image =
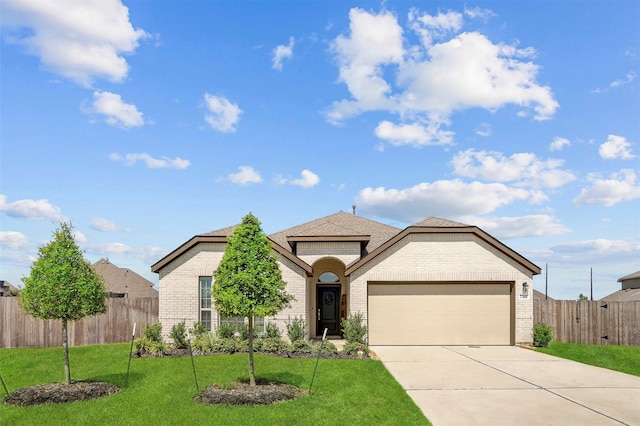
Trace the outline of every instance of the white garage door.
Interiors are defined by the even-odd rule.
[[[511,345],[512,328],[510,283],[491,283],[439,284],[423,283],[418,284],[396,283],[369,283],[368,290],[369,345]]]

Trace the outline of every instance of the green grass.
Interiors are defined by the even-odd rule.
[[[150,424],[161,425],[196,424],[262,424],[294,425],[299,424],[338,425],[350,424],[429,425],[428,421],[402,388],[378,360],[320,360],[311,395],[296,400],[269,406],[206,406],[195,403],[192,398],[197,394],[190,358],[132,358],[128,387],[124,389],[129,347],[128,343],[70,348],[72,380],[91,380],[111,382],[122,388],[123,392],[107,397],[75,403],[26,407],[16,407],[0,404],[0,424],[13,425],[45,424],[50,425]],[[41,349],[0,349],[0,371],[10,392],[16,389],[37,384],[63,381],[62,348],[45,348]],[[256,375],[261,378],[285,382],[308,390],[316,360],[308,358],[279,358],[256,355]],[[195,357],[200,389],[214,383],[222,384],[241,379],[248,379],[248,356],[243,354]],[[0,385],[0,395],[4,398],[4,391]]]
[[[551,342],[547,348],[538,348],[537,350],[544,353],[572,360],[591,365],[597,366],[630,374],[640,376],[640,347],[630,346],[583,345],[571,343]]]

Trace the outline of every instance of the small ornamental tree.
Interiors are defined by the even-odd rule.
[[[218,267],[214,272],[214,280],[212,294],[216,308],[222,317],[243,317],[248,319],[248,346],[250,381],[250,386],[255,386],[253,347],[254,321],[255,315],[264,317],[274,315],[285,307],[292,301],[293,297],[285,292],[285,285],[269,240],[262,230],[258,219],[250,213],[244,217],[241,224],[237,227],[227,243],[224,255]]]
[[[33,316],[44,320],[53,319],[62,320],[62,335],[64,359],[65,382],[70,385],[71,381],[68,348],[68,322],[106,312],[104,280],[93,270],[90,264],[83,256],[72,235],[72,225],[68,223],[62,223],[60,228],[56,229],[53,235],[53,240],[39,249],[37,258],[32,265],[29,276],[23,278],[24,288],[21,294],[21,304],[24,311]]]

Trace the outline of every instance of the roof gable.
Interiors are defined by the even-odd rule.
[[[541,268],[534,264],[522,256],[476,226],[472,226],[432,217],[426,219],[406,228],[392,238],[387,241],[367,256],[360,259],[347,266],[345,275],[349,275],[359,268],[363,266],[379,255],[410,234],[423,233],[467,233],[472,234],[484,241],[529,270],[535,275],[540,274]]]

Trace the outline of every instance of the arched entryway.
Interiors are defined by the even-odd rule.
[[[315,331],[317,337],[322,335],[326,327],[328,336],[341,336],[341,319],[346,318],[347,294],[347,283],[344,275],[345,267],[344,263],[335,258],[323,258],[314,263],[313,268],[313,293],[315,296]]]

